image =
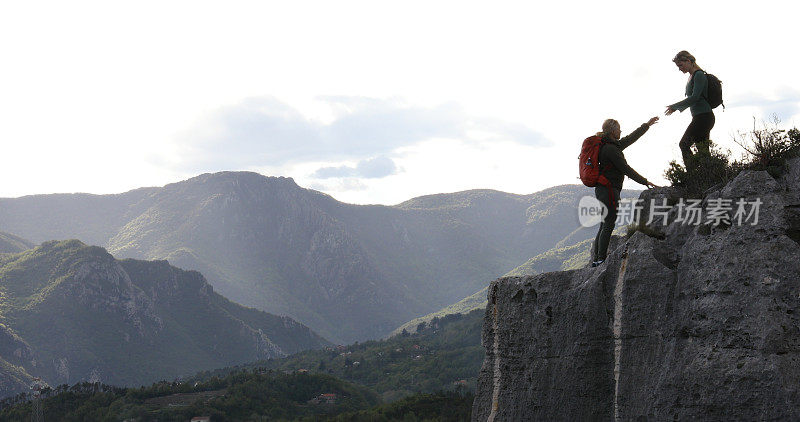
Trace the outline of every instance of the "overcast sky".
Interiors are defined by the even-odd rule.
[[[558,184],[577,183],[577,157],[582,139],[598,130],[605,117],[618,118],[626,134],[654,115],[663,119],[625,153],[633,168],[659,184],[669,161],[680,157],[677,142],[691,118],[688,111],[665,118],[664,107],[683,98],[686,77],[670,60],[682,48],[694,53],[700,66],[722,79],[727,110],[719,109],[712,138],[738,156],[741,152],[732,135],[776,114],[785,128],[800,126],[800,64],[797,29],[799,2],[700,2],[582,2],[293,1],[215,2],[193,1],[103,1],[3,2],[0,8],[0,87],[1,197],[58,192],[117,193],[144,186],[160,186],[207,172],[241,170],[294,178],[299,185],[323,191],[344,202],[394,204],[418,195],[481,188],[528,194]],[[641,188],[629,179],[626,187]]]

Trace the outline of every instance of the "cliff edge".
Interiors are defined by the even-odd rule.
[[[605,263],[598,267],[526,277],[501,278],[490,284],[482,341],[487,353],[480,373],[472,417],[474,421],[574,420],[800,420],[800,159],[792,159],[778,178],[763,171],[744,171],[724,187],[706,194],[702,202],[693,205],[672,188],[663,188],[642,192],[644,209],[639,218],[647,224],[628,239],[619,239]],[[652,199],[657,207],[648,208]]]

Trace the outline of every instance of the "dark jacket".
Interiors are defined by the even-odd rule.
[[[708,102],[708,79],[705,71],[697,70],[687,83],[685,91],[686,98],[670,106],[673,109],[681,112],[689,107],[692,116],[704,113],[712,112],[712,109]]]
[[[606,137],[603,138],[604,142],[600,150],[599,157],[601,172],[610,182],[614,190],[622,190],[624,176],[628,176],[635,181],[643,185],[647,185],[648,181],[628,165],[626,160],[622,151],[641,137],[650,127],[645,123],[627,136],[617,140]]]

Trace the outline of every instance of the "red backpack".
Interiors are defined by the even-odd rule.
[[[600,169],[599,156],[600,148],[604,143],[600,137],[596,136],[590,136],[583,141],[581,152],[579,156],[579,173],[581,181],[588,187],[593,187],[600,185],[610,186],[610,183],[606,177],[602,175]]]

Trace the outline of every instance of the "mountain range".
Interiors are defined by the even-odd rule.
[[[554,271],[561,271],[582,268],[590,263],[590,250],[593,240],[587,239],[574,245],[563,247],[557,247],[533,257],[521,265],[508,272],[504,277],[519,276],[529,276]],[[487,303],[488,285],[479,291],[455,303],[429,314],[415,318],[395,329],[392,335],[397,335],[403,332],[410,333],[415,333],[420,323],[427,324],[434,319],[456,314],[468,314],[474,311],[485,309]]]
[[[167,261],[172,265],[201,272],[220,294],[238,303],[274,314],[291,316],[333,342],[346,343],[385,336],[401,324],[454,303],[484,288],[488,282],[559,244],[573,244],[594,236],[594,230],[580,227],[575,210],[579,198],[592,192],[583,186],[563,185],[525,196],[484,189],[424,196],[393,206],[346,204],[320,192],[300,187],[291,179],[246,172],[226,172],[202,175],[163,187],[143,188],[116,195],[64,194],[40,195],[0,200],[0,229],[37,243],[53,239],[75,239],[104,247],[115,257]]]
[[[88,246],[77,240],[49,241],[23,252],[0,254],[0,396],[26,390],[34,375],[51,385],[70,384],[82,381],[100,381],[117,385],[140,385],[160,379],[171,379],[205,369],[284,356],[306,349],[323,347],[330,344],[306,327],[287,317],[279,317],[234,303],[217,294],[200,273],[176,268],[163,261],[118,260],[100,247]]]

